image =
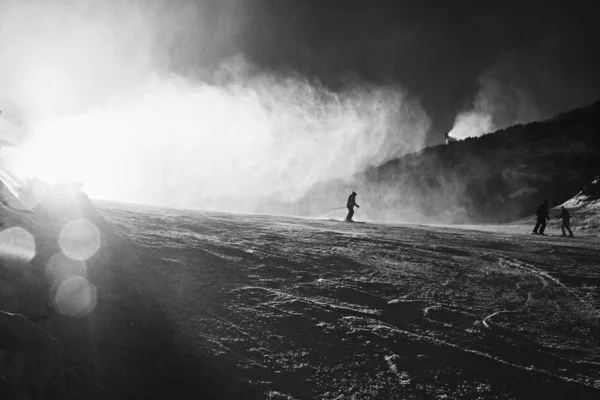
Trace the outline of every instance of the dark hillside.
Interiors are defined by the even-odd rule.
[[[287,203],[271,201],[262,204],[263,210],[310,215],[319,215],[330,212],[334,206],[343,206],[351,190],[358,192],[357,202],[361,205],[360,213],[364,218],[412,221],[430,220],[444,222],[507,222],[529,215],[538,203],[547,198],[551,206],[562,203],[576,194],[600,172],[600,101],[592,105],[565,113],[546,121],[515,126],[479,137],[428,148],[365,171],[348,178],[316,184],[298,203]]]

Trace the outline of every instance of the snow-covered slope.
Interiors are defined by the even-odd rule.
[[[579,230],[600,230],[600,177],[598,177],[575,196],[565,202],[561,205],[569,210],[571,217],[573,228]]]
[[[60,198],[55,187],[41,208],[51,212],[3,214],[5,225],[0,233],[0,308],[12,314],[0,313],[0,398],[91,399],[350,399],[457,398],[502,399],[560,398],[597,399],[600,392],[600,272],[597,267],[600,245],[593,239],[562,240],[518,233],[403,225],[356,224],[300,218],[213,213],[106,203],[96,204],[111,226],[107,226],[82,194]],[[100,248],[80,223],[74,236],[63,233],[72,219],[84,217],[100,229]],[[90,254],[90,246],[98,252],[84,261],[65,258],[64,254]]]

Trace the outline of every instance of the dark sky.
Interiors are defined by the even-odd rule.
[[[436,143],[449,131],[458,112],[469,109],[479,89],[478,77],[492,73],[498,84],[520,88],[542,118],[596,101],[600,98],[600,32],[594,27],[600,24],[598,14],[593,12],[593,2],[564,1],[560,4],[547,1],[494,2],[484,1],[447,1],[259,0],[223,0],[200,2],[203,40],[180,48],[179,57],[208,66],[215,66],[223,59],[242,52],[250,60],[265,68],[277,70],[293,70],[333,88],[341,88],[350,76],[357,76],[364,80],[382,84],[399,83],[420,101],[433,123],[428,143]]]

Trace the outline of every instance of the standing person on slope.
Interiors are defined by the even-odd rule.
[[[544,231],[546,226],[546,220],[550,220],[548,213],[548,203],[545,199],[544,202],[538,206],[536,210],[537,220],[536,224],[533,230],[532,234],[539,234],[544,235]],[[539,227],[539,233],[537,232]]]
[[[346,218],[346,221],[353,222],[352,218],[354,214],[354,206],[358,207],[359,209],[359,205],[355,203],[356,196],[357,194],[353,191],[351,195],[349,197],[347,203],[347,207],[349,211],[349,212]]]
[[[559,217],[558,215],[558,218],[562,218],[562,224],[561,228],[562,232],[562,237],[566,237],[566,235],[565,228],[569,233],[569,237],[574,237],[574,236],[570,228],[570,215],[565,206],[561,207],[561,213]]]

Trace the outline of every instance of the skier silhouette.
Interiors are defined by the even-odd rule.
[[[566,229],[569,233],[569,237],[574,237],[574,236],[570,228],[570,215],[567,209],[563,206],[562,208],[561,206],[561,213],[559,217],[558,215],[558,218],[562,218],[562,223],[561,227],[562,233],[561,237],[565,237],[567,236],[565,230]]]
[[[544,235],[544,231],[546,226],[546,220],[550,220],[548,213],[548,203],[545,199],[544,202],[538,206],[536,210],[537,220],[536,224],[533,230],[532,234],[539,234]],[[539,227],[539,233],[537,232]]]
[[[347,206],[348,210],[349,210],[348,214],[346,218],[346,221],[353,222],[352,218],[354,214],[354,207],[355,205],[358,209],[359,207],[358,203],[356,205],[355,199],[357,194],[353,191],[351,195],[348,197]]]

